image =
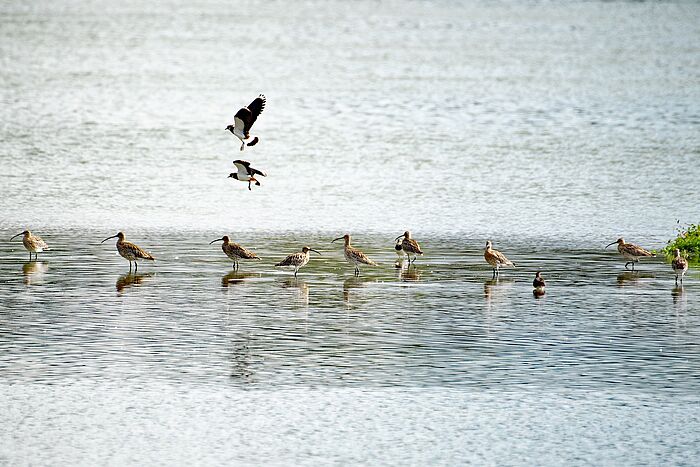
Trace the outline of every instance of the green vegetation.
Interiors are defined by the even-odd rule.
[[[691,261],[696,262],[700,261],[700,224],[691,224],[684,229],[680,227],[677,228],[678,235],[675,239],[669,240],[668,245],[660,251],[668,256],[673,257],[675,248],[680,250],[682,255],[686,257]]]

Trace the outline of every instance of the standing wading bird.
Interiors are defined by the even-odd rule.
[[[418,255],[424,255],[417,241],[411,238],[411,234],[410,231],[406,231],[401,236],[396,237],[395,241],[398,241],[402,236],[401,248],[406,254],[408,261],[409,266],[415,261]],[[411,253],[415,254],[412,262],[410,256]]]
[[[545,280],[541,276],[541,272],[538,271],[533,281],[533,295],[539,298],[545,294]]]
[[[639,246],[630,243],[626,243],[622,237],[617,240],[609,244],[604,248],[606,248],[617,243],[618,244],[617,248],[619,252],[624,258],[627,262],[625,264],[625,268],[627,269],[628,264],[632,263],[632,270],[634,270],[634,263],[638,262],[640,257],[653,257],[654,255],[650,252]]]
[[[29,261],[33,260],[32,259],[32,253],[36,254],[35,255],[35,260],[39,259],[38,258],[38,252],[42,252],[50,249],[45,241],[41,237],[32,234],[28,229],[14,236],[9,240],[12,240],[18,236],[23,235],[22,241],[25,248],[29,253]]]
[[[234,124],[228,125],[225,129],[229,131],[242,142],[240,149],[242,152],[246,146],[254,146],[260,139],[256,136],[250,140],[250,130],[253,124],[265,107],[266,100],[265,95],[261,94],[246,107],[242,107],[234,116]],[[249,139],[250,141],[246,143]]]
[[[137,259],[156,260],[153,256],[136,245],[125,240],[125,236],[122,232],[118,232],[118,234],[104,239],[101,243],[103,243],[107,240],[114,238],[118,238],[116,245],[118,253],[124,258],[129,261],[130,269],[131,272],[131,262],[133,261],[135,265],[135,271],[139,270],[138,269]]]
[[[370,259],[361,251],[351,246],[350,243],[351,238],[349,234],[345,234],[344,236],[334,239],[331,243],[343,239],[344,241],[344,255],[347,261],[354,264],[355,268],[355,275],[359,276],[360,271],[358,265],[361,264],[366,264],[372,266],[379,266],[375,262]]]
[[[266,176],[265,173],[251,167],[249,162],[241,160],[234,160],[233,163],[237,170],[237,173],[230,173],[228,178],[232,178],[244,182],[248,181],[248,189],[252,190],[251,186],[251,182],[255,182],[257,186],[261,185],[259,181],[254,177],[257,175]]]
[[[493,267],[493,277],[496,278],[500,273],[500,267],[515,267],[513,263],[503,254],[499,251],[492,248],[492,243],[489,239],[486,243],[486,247],[484,253],[484,257],[487,262]]]
[[[680,278],[681,284],[683,283],[683,277],[688,269],[688,261],[682,257],[679,249],[675,249],[675,257],[672,262],[672,267],[676,275],[676,286],[678,283],[678,278],[680,274]]]
[[[306,246],[304,246],[301,252],[294,253],[288,256],[283,260],[275,265],[276,267],[283,266],[290,266],[294,267],[294,275],[296,278],[298,270],[309,262],[310,258],[310,250],[320,255],[322,254],[317,251]]]
[[[238,271],[239,264],[239,260],[243,259],[250,260],[262,260],[256,254],[248,250],[236,243],[230,242],[229,236],[222,236],[224,237],[211,241],[210,245],[218,241],[224,241],[221,247],[223,251],[233,262],[233,269]]]

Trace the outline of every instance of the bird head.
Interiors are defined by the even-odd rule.
[[[343,239],[346,242],[344,243],[349,243],[350,239],[350,235],[348,234],[346,234],[341,237],[339,237],[333,240],[332,241],[331,243],[335,242],[335,241]]]
[[[215,242],[219,241],[223,241],[225,245],[229,243],[229,238],[228,236],[224,236],[221,238],[213,240],[209,243],[210,245]]]
[[[623,244],[625,243],[623,238],[621,237],[615,241],[605,246],[607,247],[604,248],[607,248],[612,245],[617,244]]]
[[[486,249],[491,249],[492,247],[492,242],[489,240],[487,240],[486,245]]]
[[[229,178],[233,178],[237,180],[238,178],[238,177],[237,173],[229,173],[231,174],[227,177]]]
[[[117,234],[107,238],[106,238],[100,242],[103,243],[107,240],[114,238],[118,238],[119,241],[123,241],[125,237],[125,236],[122,232],[118,232]]]
[[[312,251],[320,255],[321,255],[321,253],[317,251],[306,246],[305,245],[302,249],[302,252],[306,254],[307,253],[310,251]]]
[[[10,240],[11,240],[21,235],[29,235],[30,233],[30,231],[28,230],[26,230],[22,232],[13,236]]]
[[[231,132],[232,133],[234,133],[234,125],[229,125],[224,129]]]

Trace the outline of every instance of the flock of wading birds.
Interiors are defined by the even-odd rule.
[[[251,127],[265,108],[266,97],[262,93],[247,106],[242,107],[234,116],[234,123],[226,126],[225,130],[230,132],[241,141],[240,151],[244,150],[246,146],[255,146],[259,141],[259,137],[250,135]],[[402,268],[405,254],[409,269],[418,256],[424,254],[418,243],[408,230],[396,238],[395,250],[399,258],[395,266]],[[101,241],[117,238],[116,247],[119,254],[129,261],[130,271],[133,263],[138,271],[138,260],[156,260],[152,255],[131,242],[126,241],[123,232],[114,235]],[[238,269],[240,260],[261,260],[256,254],[236,243],[231,242],[228,235],[210,242],[222,241],[222,250],[233,262],[234,271]],[[347,261],[353,264],[355,275],[360,275],[359,265],[379,266],[360,250],[351,245],[351,238],[348,233],[331,241],[344,240],[344,255]],[[248,189],[252,190],[251,183],[260,186],[260,182],[254,177],[267,175],[262,171],[252,168],[249,161],[235,160],[236,173],[230,173],[229,178],[248,183]],[[623,237],[605,247],[617,244],[618,252],[626,259],[625,268],[631,263],[634,271],[634,265],[640,258],[654,255],[645,249],[633,244],[625,242]],[[501,252],[492,248],[492,242],[488,240],[484,253],[484,260],[493,267],[493,278],[499,277],[501,267],[514,267],[513,263]],[[293,267],[295,278],[300,268],[310,261],[310,252],[321,253],[305,245],[301,251],[290,255],[274,266]],[[32,255],[49,249],[45,241],[27,230],[10,238],[11,240],[23,234],[23,245],[28,250],[31,262]],[[688,267],[688,261],[680,255],[680,251],[676,248],[672,266],[676,276],[676,285],[680,276],[681,284]],[[544,295],[545,283],[540,272],[537,272],[533,284],[535,297]]]

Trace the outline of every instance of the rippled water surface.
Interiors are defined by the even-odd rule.
[[[700,274],[693,268],[680,288],[664,258],[645,258],[632,273],[608,244],[620,236],[653,250],[663,247],[679,221],[697,223],[700,212],[693,190],[700,175],[700,6],[690,2],[298,2],[7,2],[0,4],[0,458],[0,464],[255,464],[698,465],[700,450]],[[262,142],[241,154],[236,140],[223,130],[237,109],[263,91],[269,103],[254,128]],[[159,259],[132,273],[106,237],[120,230]],[[410,268],[396,268],[393,238],[409,228],[427,253]],[[354,276],[334,238],[346,232],[379,265]],[[225,234],[261,255],[262,262],[244,263],[236,273],[214,240]],[[233,159],[246,158],[268,173],[253,191],[227,177]],[[494,281],[481,253],[488,238],[518,266]],[[296,277],[272,265],[305,244],[321,251]],[[27,227],[41,235],[52,248],[31,263],[19,239],[7,240]],[[535,270],[542,270],[548,284],[545,297],[534,298],[531,285]]]

